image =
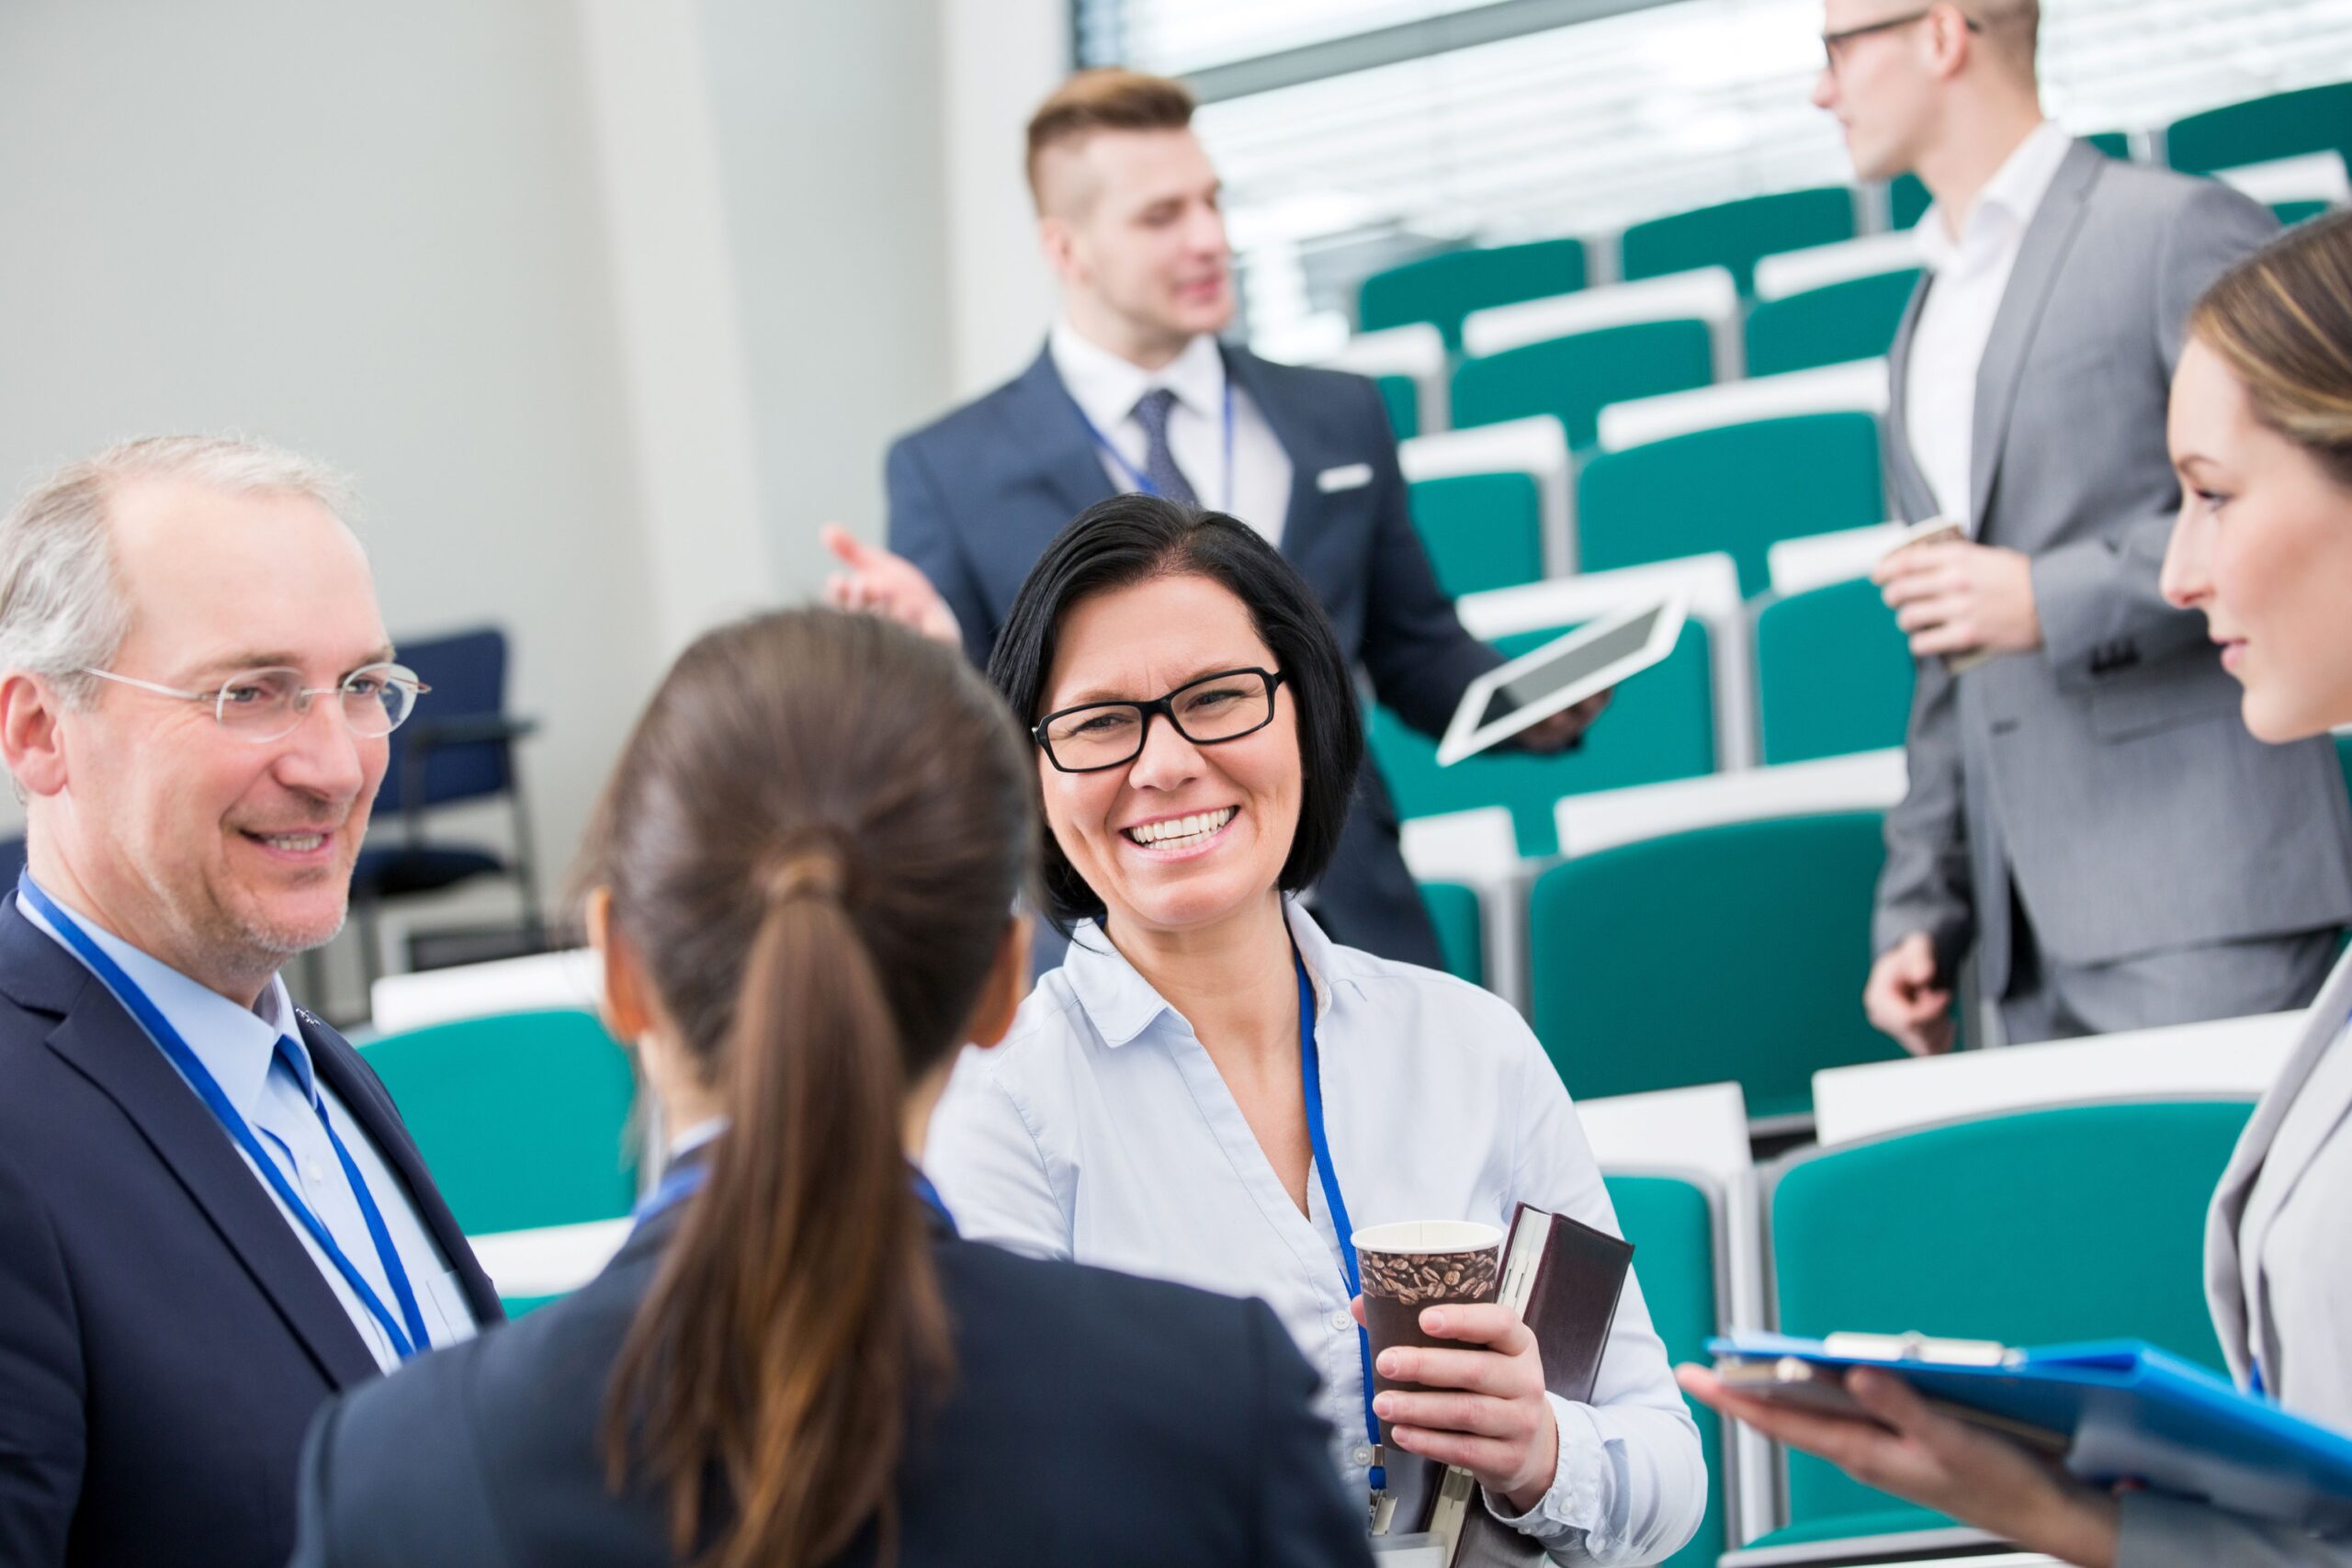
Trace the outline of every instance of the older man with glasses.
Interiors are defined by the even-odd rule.
[[[247,1564],[285,1562],[293,1546],[296,1461],[309,1418],[328,1395],[500,1318],[499,1304],[380,1084],[342,1037],[291,1004],[277,970],[340,928],[353,864],[396,728],[424,689],[393,657],[340,479],[319,464],[251,443],[173,436],[120,445],[42,481],[0,524],[0,753],[27,807],[28,867],[0,908],[0,1560],[12,1564]]]
[[[1973,949],[1980,985],[2011,1043],[2299,1008],[2310,1000],[2334,959],[2336,929],[2352,914],[2352,824],[2326,741],[2268,748],[2253,741],[2200,618],[2165,604],[2156,579],[2180,492],[2165,446],[2168,388],[2191,301],[2277,228],[2267,210],[2222,186],[2107,159],[2043,118],[2035,73],[2040,8],[2030,0],[1827,0],[1815,104],[1838,118],[1861,180],[1916,172],[1934,198],[1917,230],[1927,269],[1891,350],[1885,467],[1905,520],[1947,519],[1950,536],[1891,555],[1877,576],[1917,660],[1906,798],[1890,816],[1865,1007],[1874,1024],[1917,1053],[1949,1049],[1959,964]]]

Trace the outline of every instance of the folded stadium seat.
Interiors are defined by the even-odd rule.
[[[1372,378],[1377,384],[1399,439],[1446,428],[1446,381],[1452,359],[1444,339],[1434,326],[1420,321],[1372,333],[1356,333],[1299,361]]]
[[[1869,966],[1871,900],[1883,857],[1881,811],[1834,811],[1733,822],[1644,839],[1570,858],[1540,875],[1529,896],[1530,1021],[1572,1094],[1583,1099],[1725,1081],[1741,1084],[1751,1118],[1764,1122],[1810,1115],[1810,1077],[1816,1069],[1900,1056],[1900,1048],[1868,1025],[1860,1000]]]
[[[1398,440],[1409,439],[1420,434],[1420,418],[1418,384],[1411,377],[1400,374],[1388,374],[1375,378],[1394,434]]]
[[[1539,575],[1565,575],[1575,570],[1573,516],[1573,460],[1563,425],[1555,416],[1542,415],[1456,430],[1446,430],[1398,443],[1398,466],[1409,487],[1437,480],[1503,475],[1523,478],[1532,485],[1536,504]],[[1459,505],[1451,500],[1439,505]]]
[[[1622,239],[1622,276],[1631,281],[1717,265],[1730,269],[1743,295],[1751,292],[1754,264],[1761,256],[1852,238],[1856,231],[1853,191],[1847,186],[1826,186],[1742,199],[1655,220],[1627,228]]]
[[[1486,985],[1482,915],[1477,890],[1465,885],[1447,882],[1425,882],[1419,885],[1422,900],[1436,928],[1447,972],[1476,985]]]
[[[1463,361],[1453,376],[1451,389],[1452,420],[1455,429],[1547,413],[1561,420],[1572,448],[1582,450],[1596,443],[1599,410],[1611,403],[1706,386],[1714,379],[1713,349],[1709,326],[1697,319],[1638,322],[1572,334]]]
[[[1890,227],[1900,230],[1913,228],[1932,200],[1924,185],[1915,175],[1904,174],[1891,182],[1889,190]],[[2083,138],[2109,157],[2120,161],[2129,161],[2132,155],[2129,136],[2125,132],[2111,131],[2089,134]]]
[[[1758,301],[1746,322],[1746,360],[1749,374],[1761,376],[1886,355],[1891,350],[1902,318],[1921,275],[1920,268],[1908,268],[1841,281],[1774,299]]]
[[[2166,162],[2177,170],[2202,174],[2329,150],[2352,153],[2352,81],[2278,94],[2207,111],[2174,122],[2163,132]]]
[[[589,1011],[554,1010],[481,1017],[388,1036],[361,1045],[362,1056],[383,1080],[460,1226],[469,1235],[612,1219],[628,1214],[636,1195],[635,1173],[625,1134],[635,1093],[634,1075],[627,1056]]]
[[[1905,637],[1872,581],[1859,578],[1767,602],[1757,619],[1757,660],[1760,747],[1763,762],[1772,765],[1904,745],[1914,682],[1914,663]]]
[[[2293,200],[2270,204],[2272,212],[2283,227],[2292,227],[2331,211],[2331,204],[2322,200]]]
[[[1583,241],[1566,238],[1516,244],[1463,249],[1430,256],[1370,276],[1361,285],[1358,299],[1358,325],[1366,333],[1412,322],[1429,322],[1438,327],[1449,349],[1459,352],[1462,319],[1469,312],[1486,307],[1573,292],[1587,287],[1588,259]]]
[[[2341,769],[2345,776],[2348,794],[2352,792],[2352,733],[2338,732],[2334,737]]]
[[[1547,757],[1498,749],[1441,769],[1435,760],[1435,744],[1384,708],[1372,710],[1368,734],[1371,749],[1404,818],[1422,818],[1498,805],[1509,808],[1521,855],[1551,855],[1557,846],[1555,807],[1561,795],[1707,774],[1715,768],[1713,692],[1707,626],[1693,616],[1668,658],[1626,684],[1578,749]],[[1572,629],[1563,625],[1490,639],[1506,657],[1526,652]]]
[[[1885,518],[1876,420],[1866,412],[1836,412],[1727,424],[1600,454],[1585,463],[1578,473],[1577,511],[1580,566],[1601,570],[1713,551],[1727,551],[1737,563],[1742,592],[1752,597],[1769,587],[1768,547],[1781,538],[1872,525]]]
[[[1412,517],[1442,587],[1450,597],[1539,581],[1544,574],[1543,508],[1538,480],[1530,473],[1494,472],[1412,480],[1408,489]]]
[[[1840,1331],[1906,1333],[2033,1346],[2123,1337],[2143,1338],[2220,1371],[2223,1365],[2202,1292],[2205,1208],[2250,1111],[2250,1101],[2159,1100],[2098,1104],[1987,1117],[1792,1156],[1768,1173],[1770,1244],[1778,1329],[1808,1337]],[[1950,1523],[1864,1486],[1818,1459],[1788,1455],[1789,1529],[1748,1544],[1757,1548]]]
[[[1706,1340],[1721,1330],[1724,1298],[1717,1274],[1721,1224],[1712,1181],[1679,1175],[1609,1173],[1603,1179],[1623,1235],[1636,1249],[1636,1271],[1644,1299],[1670,1363],[1706,1362]],[[1721,1418],[1709,1407],[1685,1398],[1698,1428],[1709,1483],[1705,1513],[1690,1542],[1664,1562],[1664,1568],[1711,1568],[1727,1546],[1725,1519],[1728,1496]]]

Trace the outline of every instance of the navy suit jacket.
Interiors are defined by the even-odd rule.
[[[1369,1565],[1363,1503],[1347,1503],[1331,1461],[1329,1427],[1308,1405],[1315,1377],[1266,1305],[1016,1255],[940,1232],[933,1253],[953,1329],[957,1378],[943,1404],[915,1418],[895,1483],[902,1568],[1017,1563],[1041,1568]],[[327,1407],[304,1454],[299,1568],[395,1568],[443,1562],[504,1568],[649,1568],[671,1564],[663,1499],[641,1485],[617,1495],[606,1489],[600,1434],[611,1370],[676,1224],[674,1211],[640,1228],[605,1271],[579,1292],[491,1335],[426,1357]],[[870,1525],[840,1561],[871,1563],[876,1533]]]
[[[1361,376],[1278,365],[1230,345],[1224,350],[1228,373],[1261,412],[1293,465],[1293,485],[1280,547],[1320,598],[1350,663],[1368,674],[1375,697],[1419,731],[1442,736],[1469,682],[1502,660],[1463,629],[1412,526],[1394,436],[1375,386]],[[1085,421],[1046,352],[1019,378],[893,445],[887,462],[890,547],[920,566],[958,616],[970,657],[984,666],[1023,581],[1052,539],[1078,513],[1114,493]],[[1442,968],[1436,936],[1400,855],[1396,808],[1376,768],[1367,758],[1355,807],[1317,895],[1317,915],[1335,940],[1389,958]],[[1325,492],[1319,476],[1361,466],[1370,470],[1370,482]]]
[[[300,1242],[209,1112],[135,1021],[78,960],[24,917],[12,894],[0,903],[0,1561],[17,1568],[52,1564],[244,1568],[283,1562],[294,1543],[295,1479],[303,1431],[329,1394],[378,1377],[377,1361]],[[498,1298],[436,1191],[382,1084],[341,1036],[304,1013],[299,1022],[316,1070],[368,1134],[463,1282],[471,1310],[485,1325],[501,1319]]]

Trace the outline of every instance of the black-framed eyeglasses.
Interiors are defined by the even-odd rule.
[[[1936,8],[1933,5],[1919,10],[1820,35],[1826,68],[1833,72],[1838,69],[1839,50],[1844,44],[1855,39],[1915,24],[1930,17]],[[1961,16],[1966,31],[1980,34],[1984,29],[1978,21],[1962,11]]]
[[[1046,714],[1031,731],[1055,768],[1064,773],[1088,773],[1123,765],[1141,754],[1153,716],[1164,716],[1182,737],[1196,745],[1213,745],[1239,739],[1272,722],[1274,692],[1286,677],[1282,672],[1243,667],[1202,676],[1151,701],[1108,701],[1081,705]]]

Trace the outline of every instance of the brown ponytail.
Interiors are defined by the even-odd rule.
[[[901,1150],[909,1084],[947,1056],[1001,941],[1033,840],[1027,758],[1002,707],[957,656],[874,621],[800,611],[714,632],[681,659],[633,737],[602,811],[603,870],[618,926],[642,952],[656,991],[730,1116],[616,1365],[604,1442],[612,1484],[647,1476],[666,1492],[673,1550],[721,1568],[817,1564],[840,1553],[872,1522],[886,1560],[895,1535],[890,1488],[910,1418],[953,1374],[948,1323],[932,1265],[928,1226]]]

